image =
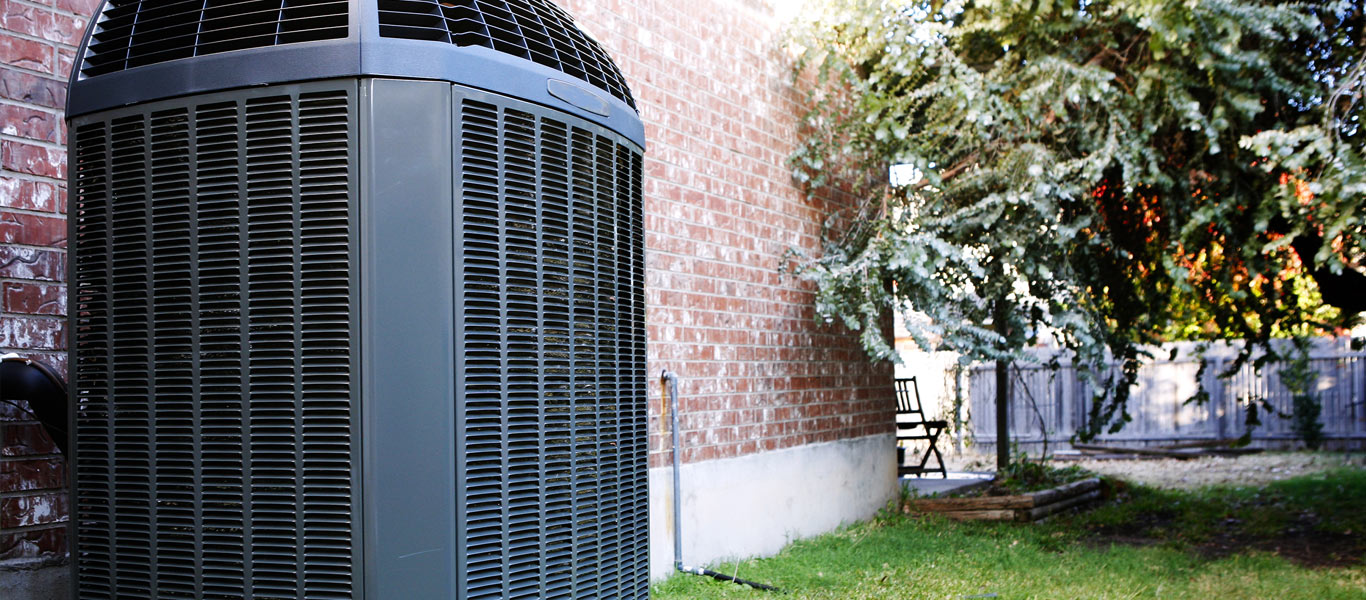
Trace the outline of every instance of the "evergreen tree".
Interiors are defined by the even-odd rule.
[[[801,53],[796,79],[808,92],[802,143],[790,162],[813,196],[837,189],[864,199],[857,212],[832,215],[823,255],[802,257],[796,271],[817,284],[817,313],[862,331],[863,344],[875,360],[894,356],[880,323],[889,310],[904,310],[908,329],[918,345],[958,351],[967,360],[1009,363],[1049,335],[1108,393],[1095,399],[1082,438],[1117,430],[1129,419],[1126,398],[1149,345],[1193,320],[1209,322],[1185,331],[1193,336],[1245,339],[1275,358],[1270,338],[1347,327],[1366,307],[1366,228],[1362,220],[1366,181],[1361,121],[1366,91],[1362,7],[1346,1],[1168,0],[835,0],[792,41]],[[895,186],[884,175],[892,164],[915,172],[914,181]]]

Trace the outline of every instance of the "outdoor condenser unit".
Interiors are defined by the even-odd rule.
[[[75,441],[74,596],[78,598],[326,599],[639,598],[647,597],[646,394],[642,230],[642,126],[622,75],[605,52],[547,0],[109,0],[98,13],[78,54],[70,92],[71,368]]]

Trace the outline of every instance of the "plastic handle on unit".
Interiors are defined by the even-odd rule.
[[[549,79],[547,83],[547,90],[549,94],[565,102],[590,113],[605,117],[610,115],[610,108],[608,102],[586,87],[565,80]]]

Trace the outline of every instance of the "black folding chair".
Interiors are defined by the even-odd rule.
[[[944,420],[926,420],[920,398],[916,377],[896,379],[897,403],[896,421],[897,428],[896,437],[899,447],[902,441],[925,440],[928,445],[921,456],[918,465],[905,465],[903,452],[899,452],[898,475],[914,474],[918,477],[926,473],[939,472],[943,478],[948,478],[942,455],[937,448],[937,441],[949,424]],[[928,466],[932,454],[939,466],[935,467]]]

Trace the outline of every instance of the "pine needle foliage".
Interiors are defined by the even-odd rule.
[[[1277,360],[1268,339],[1343,328],[1366,307],[1362,268],[1366,250],[1366,162],[1362,154],[1365,67],[1361,8],[1356,2],[1241,0],[830,0],[823,13],[791,38],[800,55],[795,79],[807,92],[801,145],[790,160],[796,177],[814,197],[836,189],[862,199],[856,211],[832,216],[822,255],[801,256],[795,271],[816,284],[818,316],[860,330],[866,351],[876,360],[896,358],[883,326],[887,311],[901,311],[917,345],[960,352],[966,361],[1022,360],[1025,349],[1051,336],[1108,393],[1094,401],[1084,438],[1126,423],[1128,390],[1146,356],[1143,350],[1193,318],[1208,323],[1192,329],[1195,337],[1246,339]],[[915,181],[895,185],[883,175],[892,164],[915,170]]]

